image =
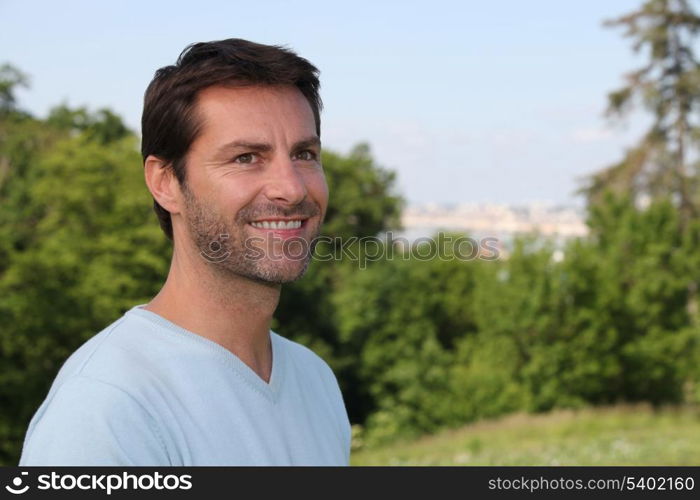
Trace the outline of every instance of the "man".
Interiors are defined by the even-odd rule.
[[[159,69],[145,94],[142,125],[145,177],[161,226],[174,245],[171,267],[165,285],[150,303],[137,305],[74,352],[61,369],[47,397],[31,421],[24,443],[21,465],[348,465],[351,429],[338,385],[329,366],[311,351],[270,331],[270,323],[279,299],[281,285],[302,276],[327,208],[328,192],[320,160],[320,107],[318,69],[287,49],[232,39],[189,46],[174,65]]]

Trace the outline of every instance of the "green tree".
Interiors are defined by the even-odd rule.
[[[29,83],[28,76],[10,64],[6,63],[0,66],[0,113],[5,114],[16,110],[16,90],[20,87],[28,87]]]
[[[52,108],[45,123],[50,126],[59,130],[64,130],[73,133],[83,133],[88,139],[92,139],[102,144],[106,144],[118,140],[131,134],[119,116],[108,109],[103,108],[93,113],[84,107],[73,109],[64,104]]]
[[[609,116],[624,117],[634,106],[635,98],[639,98],[644,106],[653,116],[652,124],[638,145],[630,150],[622,161],[594,175],[586,191],[593,204],[602,197],[605,190],[633,193],[634,198],[649,196],[653,198],[671,196],[679,207],[683,227],[691,217],[699,215],[700,197],[698,190],[698,150],[700,135],[700,125],[697,112],[700,107],[700,66],[696,58],[694,47],[695,38],[700,28],[700,18],[687,0],[647,0],[638,10],[607,22],[607,26],[622,26],[626,28],[625,36],[632,39],[635,52],[646,50],[648,61],[643,67],[628,74],[626,85],[610,94],[608,101]]]
[[[340,338],[346,351],[354,356],[354,371],[360,398],[367,413],[358,422],[366,424],[369,442],[380,442],[398,437],[433,431],[445,425],[455,425],[470,419],[469,408],[463,404],[465,397],[458,401],[452,379],[456,345],[466,336],[475,334],[473,295],[480,262],[467,262],[452,257],[450,246],[453,241],[443,234],[436,236],[434,249],[406,252],[385,247],[382,253],[384,257],[361,270],[356,267],[348,272],[340,289],[333,295]]]
[[[694,383],[687,360],[696,360],[700,329],[698,290],[700,279],[696,242],[700,215],[700,119],[700,66],[695,51],[700,19],[691,2],[684,0],[647,0],[637,10],[605,23],[609,26],[622,26],[635,51],[646,53],[647,64],[628,75],[626,85],[608,95],[608,115],[623,119],[639,102],[652,116],[651,126],[636,146],[629,150],[621,161],[595,174],[583,190],[588,199],[592,244],[598,254],[596,269],[609,274],[599,278],[596,294],[599,327],[617,337],[616,345],[622,350],[619,359],[620,376],[610,385],[620,397],[657,401],[682,399],[682,386]],[[665,353],[664,359],[654,353]]]

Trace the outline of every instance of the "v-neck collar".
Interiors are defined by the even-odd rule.
[[[221,345],[213,341],[180,326],[151,311],[144,309],[147,304],[138,304],[125,313],[135,315],[159,326],[163,329],[178,336],[182,339],[196,342],[206,347],[218,358],[230,367],[249,384],[266,398],[275,403],[278,399],[284,362],[282,339],[270,329],[269,333],[272,351],[272,364],[269,382],[265,382],[257,373],[233,353]]]

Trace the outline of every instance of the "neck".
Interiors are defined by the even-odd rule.
[[[281,286],[257,282],[244,277],[219,272],[197,255],[180,249],[176,246],[174,250],[170,270],[164,286],[145,308],[192,332],[200,335],[221,345],[237,356],[260,376],[265,382],[269,382],[272,365],[272,354],[269,333],[272,316],[279,301]]]

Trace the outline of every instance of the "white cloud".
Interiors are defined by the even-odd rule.
[[[573,131],[570,136],[572,141],[576,143],[592,143],[606,141],[613,139],[616,135],[612,130],[604,128],[588,127],[590,128],[580,128]]]

